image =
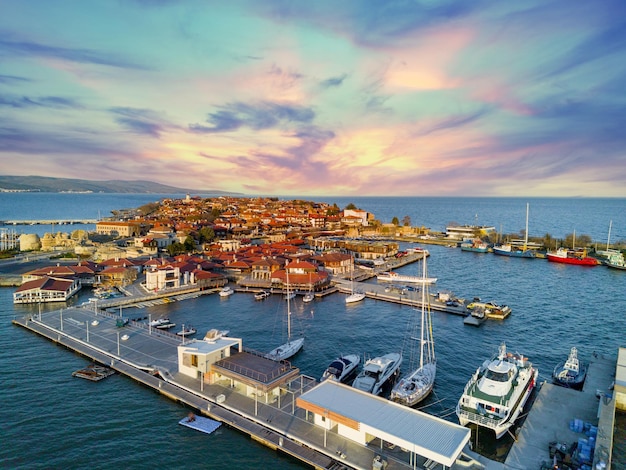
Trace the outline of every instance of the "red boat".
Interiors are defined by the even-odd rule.
[[[564,248],[560,248],[555,252],[548,252],[546,255],[548,261],[555,262],[570,264],[590,266],[595,266],[601,263],[595,258],[587,256],[585,252],[578,252],[570,250]]]

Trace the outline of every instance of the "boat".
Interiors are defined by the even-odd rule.
[[[407,338],[408,343],[411,347],[409,362],[411,371],[401,379],[393,388],[390,395],[390,400],[409,406],[413,406],[428,396],[433,389],[436,373],[436,361],[429,299],[428,286],[426,282],[422,290],[420,324],[420,338],[417,337],[417,331],[418,323],[415,318],[412,330]],[[424,256],[422,276],[426,278],[426,260]]]
[[[229,330],[228,330],[209,329],[211,330],[208,330],[204,337],[204,340],[207,341],[211,342],[221,338],[227,336],[229,332]]]
[[[314,294],[310,292],[307,292],[303,297],[303,302],[308,303],[314,300]]]
[[[254,293],[254,298],[257,300],[263,300],[267,298],[271,295],[269,292],[265,291],[262,291],[255,294]]]
[[[567,360],[560,363],[554,368],[552,376],[553,383],[567,388],[571,388],[577,390],[582,390],[586,376],[587,368],[585,365],[581,365],[577,356],[577,347],[572,347],[568,356]]]
[[[234,290],[229,286],[226,286],[222,288],[219,293],[219,296],[223,297],[227,297],[233,294],[234,294]]]
[[[555,251],[545,253],[548,261],[568,264],[590,266],[595,266],[601,263],[596,258],[588,256],[586,249],[580,250],[576,250],[575,245],[575,230],[573,234],[572,250],[562,247],[559,248]]]
[[[160,318],[162,319],[157,319],[150,322],[149,321],[149,326],[153,327],[157,327],[167,325],[172,324],[169,318]]]
[[[176,332],[176,335],[186,337],[184,336],[189,336],[193,335],[197,333],[197,329],[191,326],[187,326],[183,325],[182,329],[180,331]]]
[[[187,417],[184,418],[179,421],[179,424],[204,433],[210,434],[216,430],[220,427],[222,423],[202,416],[198,416],[190,412]]]
[[[352,258],[351,277],[351,293],[345,299],[346,304],[358,302],[362,300],[366,297],[365,293],[359,291],[355,291],[354,282],[354,261]]]
[[[487,318],[484,308],[473,308],[468,315],[464,318],[463,322],[465,325],[476,326],[480,326]]]
[[[607,258],[603,263],[610,268],[622,270],[626,270],[626,261],[622,252],[613,253],[609,254]]]
[[[529,249],[528,248],[528,225],[529,205],[527,202],[526,211],[526,221],[524,243],[522,247],[515,247],[511,244],[507,244],[495,245],[493,248],[493,254],[512,257],[535,258],[535,252]]]
[[[382,272],[377,275],[377,280],[380,281],[390,282],[405,283],[432,284],[436,283],[437,278],[427,277],[425,278],[421,276],[403,275],[393,271],[385,271],[387,272]],[[427,257],[425,253],[424,258]]]
[[[163,323],[155,326],[155,328],[160,329],[170,329],[175,327],[177,325],[174,323],[170,322],[168,323]]]
[[[84,368],[76,371],[72,373],[72,376],[86,379],[92,381],[99,381],[112,375],[115,374],[115,370],[102,365],[91,364]]]
[[[501,343],[497,354],[482,364],[476,371],[466,385],[462,395],[456,407],[456,413],[461,425],[465,426],[471,423],[494,431],[496,439],[500,439],[513,425],[522,412],[524,406],[536,384],[538,372],[524,355],[507,353],[505,343]]]
[[[548,261],[568,264],[590,266],[595,266],[601,263],[596,258],[587,256],[586,250],[581,251],[576,251],[561,247],[554,252],[547,252],[546,255]]]
[[[612,257],[621,255],[621,251],[614,249],[610,248],[610,241],[612,225],[612,221],[611,219],[609,225],[607,241],[605,250],[595,250],[595,254],[605,259],[605,265],[607,260]]]
[[[352,387],[356,389],[378,395],[382,393],[382,388],[387,382],[396,378],[399,372],[402,361],[402,353],[390,353],[382,356],[373,358],[366,361],[363,368],[352,383]]]
[[[360,356],[355,354],[351,355],[340,356],[331,362],[324,372],[320,380],[321,381],[328,379],[337,380],[335,381],[343,382],[354,372],[360,363]]]
[[[304,336],[296,339],[292,339],[291,324],[291,317],[290,302],[291,298],[289,288],[289,279],[287,273],[286,284],[287,316],[287,342],[269,352],[265,357],[277,361],[288,359],[298,353],[302,348],[304,344]]]
[[[510,306],[497,304],[493,301],[489,302],[480,302],[479,300],[475,300],[467,305],[467,309],[470,313],[470,315],[475,314],[475,318],[483,318],[504,319],[512,312]]]
[[[477,252],[478,253],[488,253],[489,245],[481,239],[473,239],[471,240],[465,241],[460,244],[461,251]]]

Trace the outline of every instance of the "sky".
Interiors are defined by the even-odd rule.
[[[171,0],[0,0],[0,174],[105,180],[147,180],[182,188],[229,191],[251,195],[571,197],[626,197],[626,3],[622,0],[443,0],[251,1]]]

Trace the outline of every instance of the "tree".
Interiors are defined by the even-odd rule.
[[[195,250],[195,243],[193,238],[189,235],[188,235],[185,240],[184,244],[183,244],[185,248],[185,252],[191,252]]]
[[[402,224],[402,225],[406,227],[411,226],[411,220],[410,216],[406,215],[403,217]]]
[[[394,216],[391,222],[393,225],[397,226],[399,225],[399,221],[398,217],[396,217]]]
[[[345,208],[344,210],[358,210],[356,206],[352,203],[349,203]]]
[[[199,243],[208,243],[212,242],[215,238],[215,233],[213,229],[209,227],[202,227],[198,232],[198,239]]]

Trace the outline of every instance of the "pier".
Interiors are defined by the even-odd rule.
[[[195,413],[220,421],[272,449],[287,454],[316,469],[372,469],[374,462],[385,462],[388,470],[421,468],[428,460],[407,450],[386,447],[378,438],[365,446],[334,432],[313,424],[311,414],[296,405],[296,400],[318,383],[314,379],[302,374],[289,382],[274,401],[264,402],[256,396],[245,395],[233,389],[230,381],[208,384],[178,372],[177,348],[185,339],[136,322],[130,322],[125,326],[120,326],[119,315],[87,308],[68,308],[57,311],[47,312],[13,320],[13,324],[31,331],[131,378],[141,384],[151,388],[170,399],[193,409]],[[456,464],[449,468],[457,469]]]
[[[96,219],[43,219],[37,220],[29,219],[19,220],[16,219],[12,220],[0,221],[0,225],[62,225],[85,224],[95,224],[99,221]]]

